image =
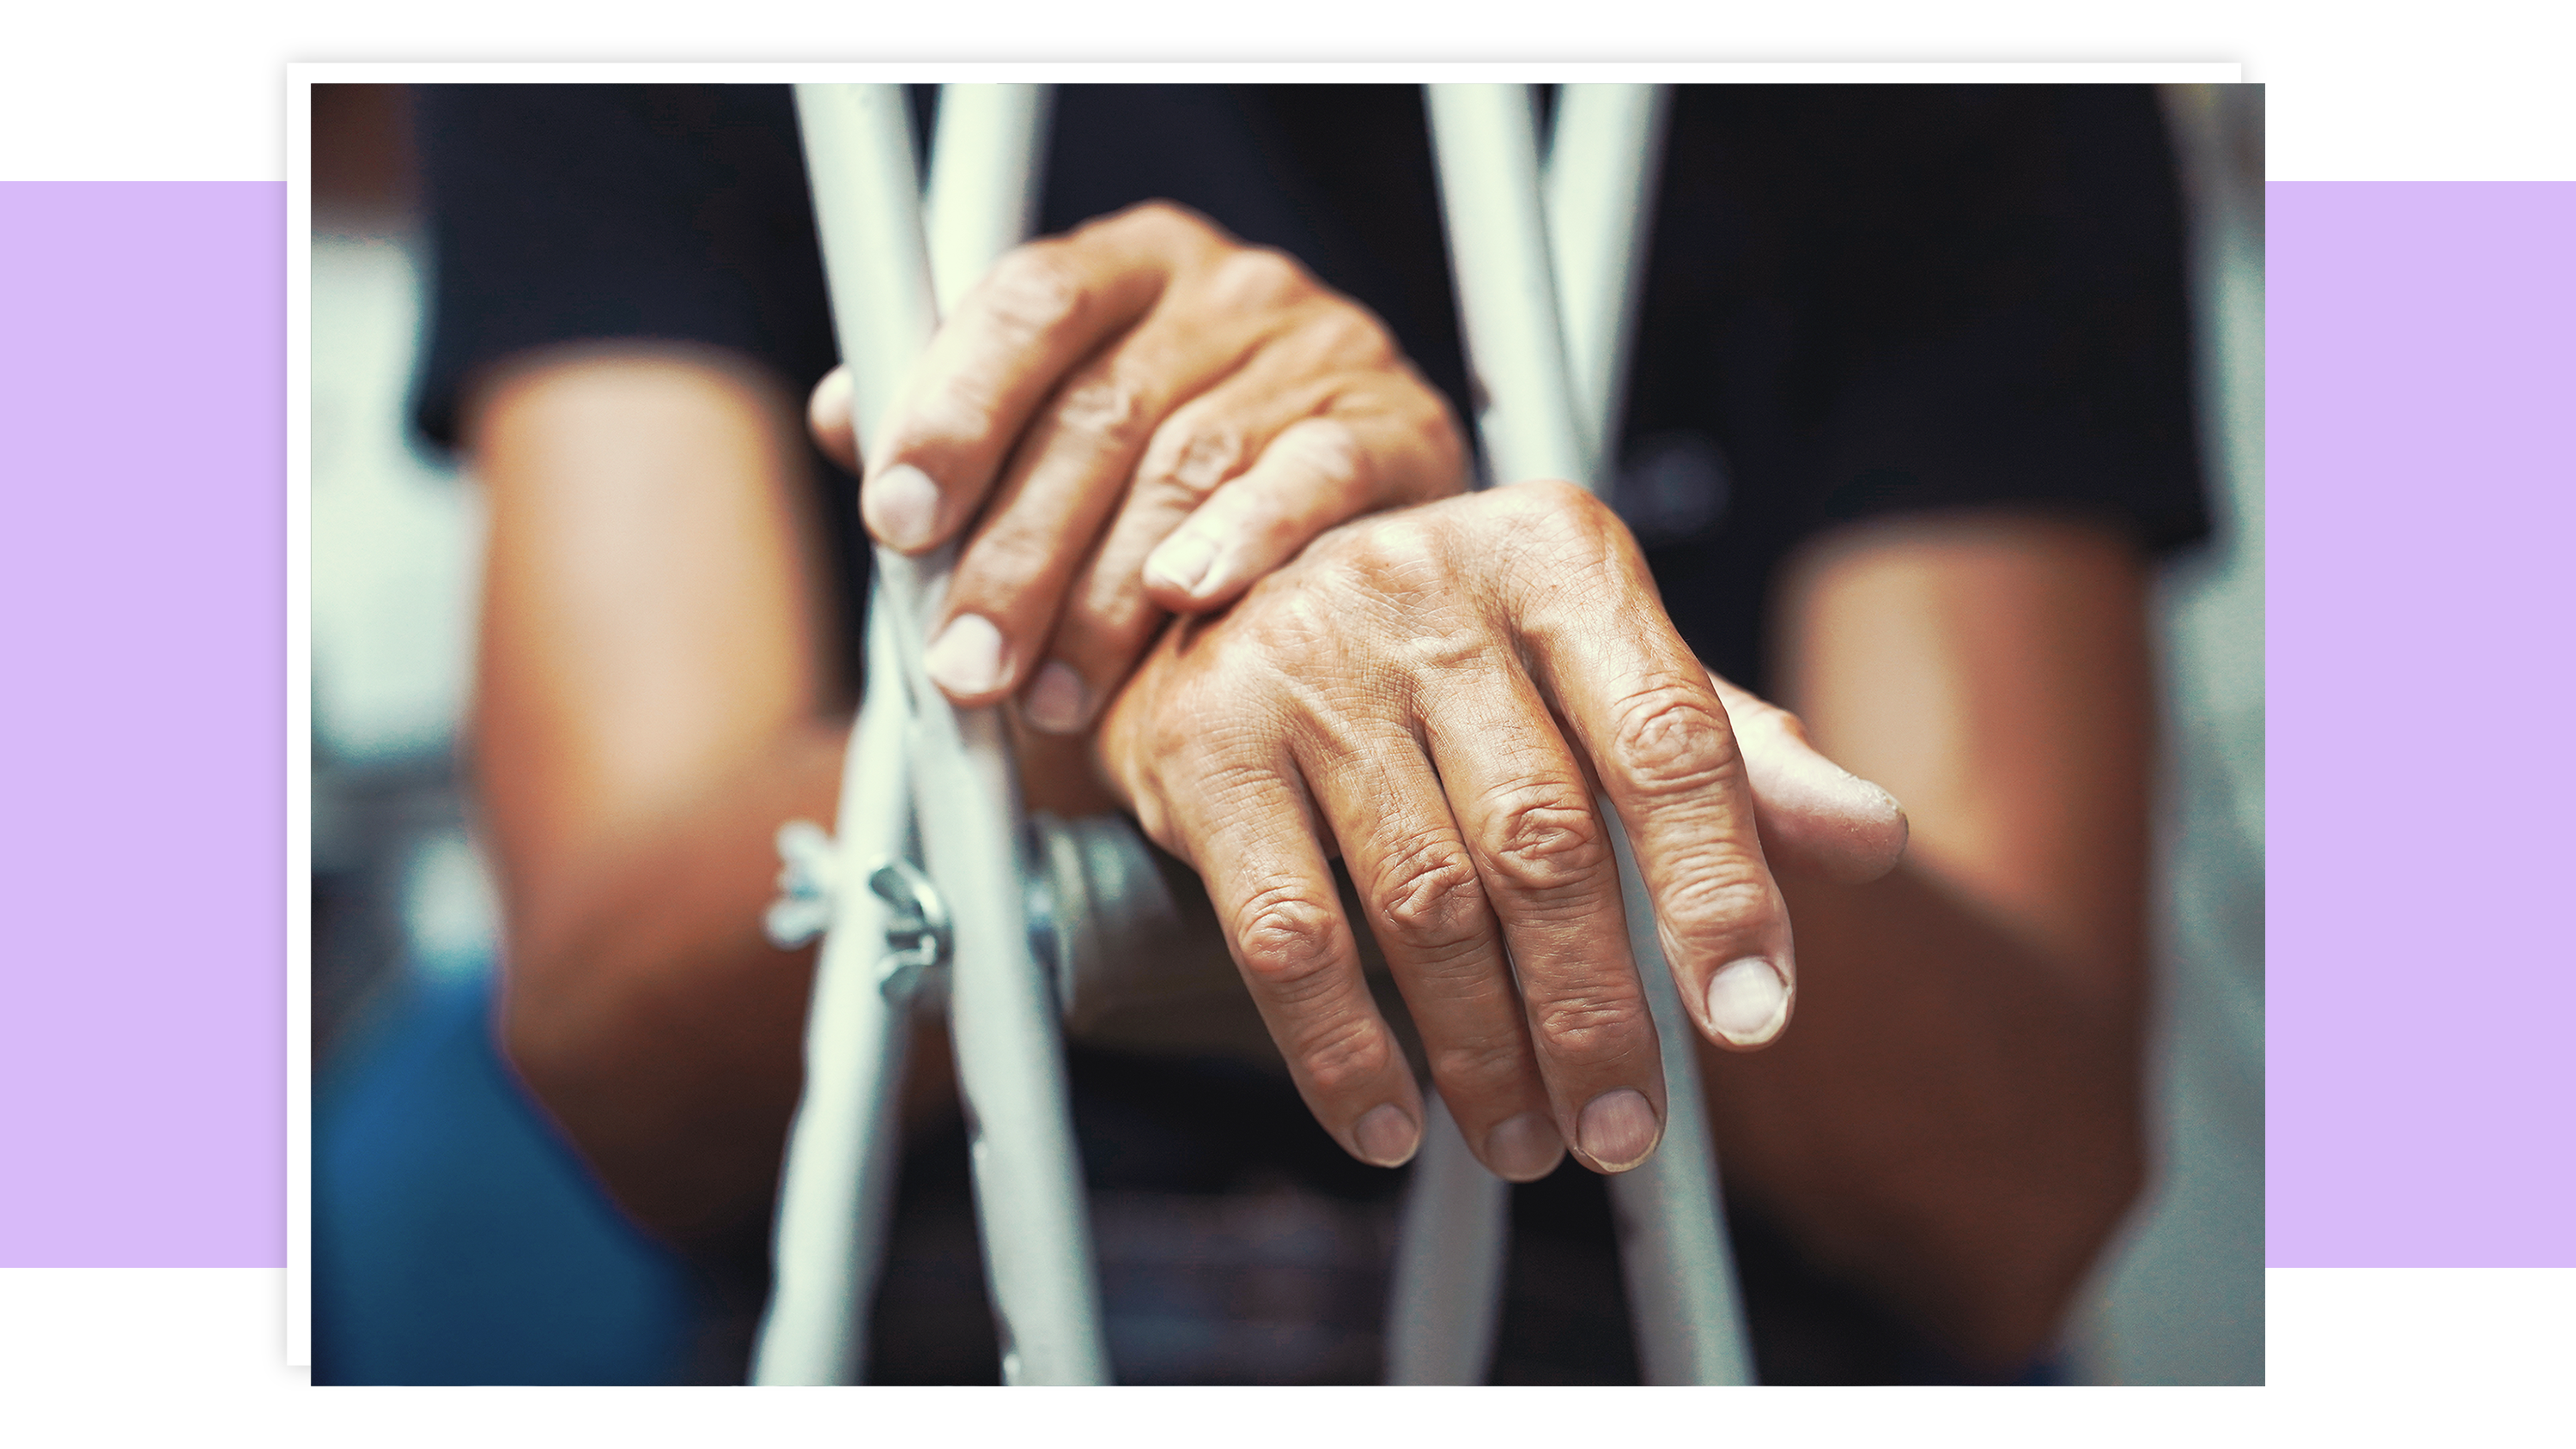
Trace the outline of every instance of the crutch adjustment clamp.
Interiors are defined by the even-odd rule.
[[[885,905],[887,916],[884,932],[888,948],[880,987],[890,1000],[906,1000],[919,985],[925,974],[946,964],[953,944],[952,920],[945,903],[927,876],[906,860],[892,859],[879,863],[868,875],[869,890]]]
[[[910,998],[926,974],[946,964],[953,944],[952,920],[944,901],[927,877],[910,862],[898,858],[881,861],[867,871],[864,882],[882,906],[885,949],[879,980],[886,997],[897,1002]],[[782,825],[775,840],[783,863],[777,882],[781,894],[767,909],[763,922],[768,939],[781,950],[798,948],[820,937],[833,923],[839,901],[841,864],[839,843],[814,823],[797,819]]]

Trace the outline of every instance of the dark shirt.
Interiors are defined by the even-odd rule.
[[[2091,517],[2159,552],[2201,537],[2207,525],[2196,454],[2179,204],[2171,159],[2150,91],[2130,87],[1696,86],[1675,96],[1611,499],[1642,540],[1675,625],[1711,668],[1758,689],[1771,581],[1801,542],[1838,525],[1895,513],[2003,507]],[[454,444],[460,401],[480,369],[529,348],[589,340],[653,339],[729,348],[759,361],[800,396],[836,359],[792,110],[784,87],[424,87],[417,99],[437,285],[416,418],[431,440]],[[1422,373],[1472,418],[1426,128],[1417,87],[1062,86],[1057,93],[1040,228],[1051,233],[1147,198],[1181,201],[1247,241],[1281,248],[1384,319]],[[1076,1055],[1074,1088],[1090,1183],[1117,1210],[1262,1182],[1347,1208],[1316,1260],[1280,1269],[1304,1288],[1298,1312],[1373,1342],[1395,1176],[1350,1164],[1304,1116],[1284,1078]],[[1514,1258],[1496,1380],[1634,1381],[1598,1181],[1571,1167],[1516,1194]],[[1739,1204],[1732,1220],[1762,1378],[1772,1382],[1914,1382],[1958,1373],[1856,1291],[1828,1280]],[[990,1326],[941,1307],[980,1293],[970,1242],[952,1231],[964,1201],[962,1148],[934,1142],[913,1155],[877,1337],[877,1378],[991,1378]],[[1114,1352],[1121,1378],[1226,1376],[1225,1356],[1157,1354],[1154,1324],[1225,1316],[1169,1267],[1122,1266],[1103,1248]],[[867,562],[847,476],[818,459],[852,681]],[[1368,1377],[1368,1354],[1290,1355],[1275,1336],[1241,1362],[1297,1362],[1311,1378]]]

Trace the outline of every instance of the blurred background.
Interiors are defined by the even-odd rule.
[[[420,447],[405,423],[425,275],[402,87],[318,85],[312,98],[311,451],[315,1381],[649,1383],[716,1378],[721,1336],[758,1305],[708,1303],[708,1285],[619,1219],[515,1085],[491,1045],[485,1016],[498,934],[492,888],[475,846],[456,753],[470,670],[483,510],[473,487]],[[2190,209],[2203,441],[2215,526],[2210,542],[2166,566],[2158,601],[2164,747],[2157,813],[2157,1012],[2151,1066],[2157,1168],[2149,1193],[2088,1287],[2069,1330],[2068,1358],[2080,1382],[2258,1384],[2263,1378],[2263,139],[2261,87],[2164,88]]]

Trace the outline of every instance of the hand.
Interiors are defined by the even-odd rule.
[[[1788,1022],[1796,980],[1789,919],[1765,856],[1766,841],[1855,881],[1886,872],[1904,848],[1905,820],[1894,799],[1816,756],[1791,717],[1707,675],[1666,620],[1636,546],[1605,506],[1569,484],[1530,483],[1375,516],[1328,533],[1217,618],[1173,626],[1103,718],[1100,761],[1150,837],[1200,870],[1241,972],[1311,1111],[1355,1157],[1392,1167],[1418,1147],[1423,1111],[1411,1070],[1372,1003],[1326,861],[1341,853],[1423,1041],[1433,1079],[1477,1157],[1502,1177],[1527,1181],[1554,1169],[1566,1146],[1597,1172],[1631,1169],[1653,1153],[1666,1115],[1658,1042],[1629,952],[1611,838],[1594,801],[1604,792],[1625,823],[1660,922],[1664,952],[1695,1025],[1714,1042],[1743,1050],[1769,1042]]]
[[[1409,367],[1377,320],[1278,252],[1246,246],[1171,203],[1149,203],[1007,254],[948,319],[887,417],[860,492],[861,515],[877,540],[910,554],[933,549],[983,514],[959,561],[924,663],[956,704],[986,705],[1023,690],[1023,716],[1048,733],[1078,733],[1132,668],[1168,615],[1219,607],[1330,526],[1370,511],[1461,491],[1465,453],[1447,403]],[[854,467],[849,379],[838,369],[814,390],[809,419],[824,450]]]

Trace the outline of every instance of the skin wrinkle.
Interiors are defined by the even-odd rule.
[[[1148,646],[1164,610],[1220,607],[1338,515],[1450,493],[1464,482],[1464,450],[1448,406],[1399,355],[1385,326],[1283,253],[1247,247],[1193,212],[1167,203],[1148,203],[1011,252],[940,333],[890,427],[896,442],[876,464],[915,463],[943,486],[927,546],[955,532],[988,491],[1001,490],[978,536],[968,541],[940,628],[964,612],[980,613],[1001,631],[1006,667],[992,689],[951,697],[978,706],[1027,686],[1050,660],[1067,666],[1083,688],[1048,695],[1046,729],[1076,729]],[[1212,568],[1144,575],[1146,558],[1213,501],[1199,532],[1218,546]],[[850,455],[844,424],[826,449]],[[1255,487],[1230,496],[1230,482],[1250,475]],[[1269,473],[1261,467],[1270,446],[1283,449]],[[1079,363],[1071,383],[1050,386]]]
[[[1434,1083],[1450,1098],[1463,1129],[1480,1143],[1499,1117],[1545,1107],[1533,1089],[1536,1067],[1516,1000],[1494,970],[1501,945],[1476,873],[1421,755],[1400,735],[1387,738],[1382,727],[1342,737],[1332,772],[1307,772],[1335,786],[1336,816],[1357,847],[1352,870],[1370,883],[1369,927],[1380,939],[1432,1059]],[[1407,893],[1431,891],[1437,903],[1409,913]],[[1356,813],[1385,801],[1382,812],[1354,824]],[[1487,1103],[1502,1093],[1500,1109]]]
[[[1124,376],[1114,362],[1106,366],[1106,375],[1083,378],[1063,392],[1053,414],[1058,429],[1088,440],[1098,452],[1120,454],[1140,446],[1144,440],[1135,435],[1145,415],[1149,389],[1132,377]]]
[[[1540,484],[1346,524],[1318,538],[1298,561],[1256,584],[1230,612],[1173,635],[1163,656],[1202,731],[1196,741],[1174,737],[1165,710],[1145,709],[1139,722],[1204,767],[1209,718],[1257,719],[1249,739],[1284,745],[1302,784],[1287,801],[1158,769],[1154,783],[1194,794],[1199,812],[1231,832],[1218,875],[1288,869],[1258,884],[1318,904],[1307,852],[1341,853],[1340,837],[1316,820],[1375,810],[1353,838],[1368,925],[1386,944],[1439,1084],[1474,1140],[1543,1100],[1559,1132],[1574,1137],[1580,1112],[1604,1093],[1628,1087],[1661,1104],[1660,1052],[1630,958],[1613,857],[1580,745],[1594,744],[1564,718],[1563,691],[1587,690],[1573,716],[1615,740],[1626,770],[1674,805],[1745,785],[1708,682],[1659,658],[1687,655],[1676,639],[1637,640],[1586,618],[1625,621],[1647,594],[1607,512],[1571,487]],[[1286,1049],[1302,1057],[1313,1032],[1383,1032],[1373,1010],[1321,983],[1342,974],[1310,942],[1294,953],[1293,991],[1265,993],[1265,1012]],[[1706,904],[1777,911],[1776,898],[1721,891],[1742,861],[1701,885]],[[1583,669],[1540,670],[1512,658],[1525,644],[1539,661],[1588,650]],[[1334,1096],[1302,1077],[1323,1114],[1366,1109]],[[1777,932],[1758,920],[1743,929],[1770,940]],[[1151,664],[1137,687],[1155,690]]]
[[[1434,788],[1428,803],[1402,777],[1424,768],[1404,737],[1346,727],[1332,744],[1333,758],[1301,763],[1310,782],[1324,765],[1324,779],[1343,780],[1354,766],[1367,783],[1355,790],[1345,783],[1339,792],[1347,814],[1350,801],[1382,803],[1382,812],[1355,827],[1361,852],[1376,861],[1370,886],[1371,923],[1418,967],[1475,952],[1491,935],[1490,919],[1471,857]],[[1397,812],[1401,806],[1423,808],[1427,813],[1409,819]]]
[[[1741,761],[1721,711],[1704,702],[1708,690],[1703,679],[1649,683],[1611,704],[1609,712],[1616,724],[1607,752],[1631,790],[1648,799],[1696,795],[1741,780]]]
[[[1580,787],[1555,778],[1512,782],[1487,792],[1480,805],[1491,812],[1485,860],[1504,885],[1524,901],[1543,909],[1551,900],[1582,894],[1587,899],[1598,894],[1593,882],[1610,856],[1592,811],[1580,803],[1585,796]]]
[[[1138,478],[1147,490],[1157,490],[1146,497],[1153,506],[1171,507],[1182,514],[1193,510],[1244,464],[1246,447],[1242,428],[1223,419],[1209,425],[1177,413],[1164,424],[1165,431],[1182,441],[1166,446],[1160,433],[1150,444]],[[1174,455],[1158,462],[1156,449],[1167,450]]]
[[[1293,1006],[1343,989],[1332,971],[1347,957],[1336,912],[1314,897],[1310,882],[1290,880],[1261,888],[1240,906],[1234,935],[1243,967],[1273,998]]]
[[[1746,1135],[1735,1182],[1775,1193],[1783,1220],[1816,1228],[1819,1259],[1892,1286],[1942,1323],[1993,1315],[1996,1302],[2035,1297],[2040,1316],[2073,1289],[2043,1281],[2062,1270],[2071,1278],[2135,1191],[2135,1103],[2129,1100],[2143,972],[2130,956],[2138,930],[2125,855],[2089,870],[2121,891],[2100,903],[2054,883],[2085,850],[2138,839],[2128,775],[2087,786],[2105,733],[2096,722],[2144,716],[2131,696],[2031,663],[2048,659],[2017,633],[1967,641],[1968,661],[1944,663],[1906,631],[1918,627],[1948,635],[2010,619],[2048,626],[2067,660],[2087,665],[2114,653],[2095,632],[2066,628],[2117,604],[2119,620],[2143,618],[2128,591],[2104,598],[2087,583],[2067,607],[2058,596],[1997,598],[1991,593],[2012,558],[2059,557],[2064,539],[2024,538],[1999,557],[1978,556],[1973,569],[1931,568],[1918,541],[1900,598],[1854,599],[1855,614],[1782,608],[1783,618],[1813,618],[1821,635],[1811,651],[1856,676],[1849,695],[1807,696],[1826,742],[1843,752],[1857,721],[1909,719],[1884,696],[1887,658],[1849,655],[1852,640],[1874,638],[1899,657],[1909,654],[1955,694],[1931,713],[1985,707],[2007,726],[2038,716],[2055,731],[2035,745],[1986,721],[1963,721],[1961,738],[2012,753],[2002,764],[1947,759],[1955,744],[1919,729],[1913,748],[1941,744],[1919,767],[1902,738],[1850,755],[1853,764],[1916,796],[1917,782],[1896,769],[1933,771],[1921,797],[1949,808],[1922,812],[1933,847],[1918,866],[1868,889],[1878,892],[1801,896],[1805,883],[1781,877],[1820,940],[1816,989],[1804,1033],[1792,1032],[1782,1052],[1724,1059],[1712,1073],[1719,1110],[1734,1102],[1745,1110],[1719,1127]],[[1344,568],[1317,595],[1381,641],[1366,660],[1354,654],[1299,656],[1299,672],[1285,677],[1264,673],[1254,654],[1213,651],[1194,660],[1190,678],[1159,702],[1182,715],[1179,754],[1155,756],[1141,732],[1127,733],[1103,753],[1126,762],[1121,783],[1149,778],[1149,791],[1128,791],[1140,815],[1175,830],[1198,823],[1209,796],[1161,793],[1204,790],[1194,773],[1209,759],[1271,760],[1267,768],[1251,768],[1221,797],[1232,837],[1212,842],[1212,851],[1241,850],[1253,868],[1243,876],[1267,883],[1261,868],[1318,836],[1309,778],[1281,758],[1293,714],[1346,734],[1371,723],[1431,742],[1420,714],[1436,703],[1452,749],[1478,749],[1490,758],[1539,760],[1548,739],[1580,740],[1572,720],[1608,718],[1598,711],[1561,709],[1549,694],[1564,683],[1538,675],[1540,660],[1573,661],[1631,647],[1631,634],[1657,621],[1646,617],[1655,591],[1619,532],[1596,514],[1554,519],[1515,494],[1512,527],[1494,526],[1503,509],[1477,515],[1451,508],[1431,537],[1440,566],[1412,596],[1386,594],[1383,579],[1355,583]],[[533,809],[579,816],[586,838],[615,846],[648,832],[658,875],[641,876],[622,859],[575,860],[520,825],[515,855],[546,859],[565,874],[545,884],[582,960],[555,953],[545,991],[516,994],[504,981],[505,1012],[571,1012],[571,1018],[512,1021],[534,1057],[557,1052],[561,1059],[531,1065],[581,1099],[567,1117],[587,1147],[605,1132],[612,1146],[605,1174],[630,1197],[675,1162],[705,1182],[742,1184],[759,1205],[775,1182],[775,1159],[742,1145],[761,1131],[776,1137],[793,1106],[793,1082],[776,1088],[777,1064],[793,1063],[802,992],[773,1012],[775,1031],[709,1029],[710,1002],[738,1004],[749,979],[780,980],[780,961],[749,927],[769,888],[768,867],[745,873],[748,884],[695,905],[681,898],[705,879],[711,833],[702,817],[724,807],[742,816],[740,859],[762,858],[775,811],[758,820],[741,810],[742,790],[713,792],[705,811],[675,809],[668,819],[621,813],[699,773],[689,761],[608,753],[612,740],[593,754],[596,801],[522,803],[512,820],[545,822]],[[622,607],[613,618],[629,634],[601,639],[585,625],[494,610],[501,622],[564,656],[525,660],[521,688],[558,688],[589,659],[624,671],[680,656],[696,663],[709,635],[723,647],[702,662],[723,671],[775,630],[699,605],[698,620],[725,619],[722,631],[682,619],[687,636],[636,628],[636,608]],[[1446,982],[1423,970],[1408,980],[1523,1005],[1549,989],[1548,972],[1523,973],[1500,951],[1482,981]],[[544,555],[544,578],[595,566],[583,549],[605,546],[606,503],[635,497],[631,477],[620,477],[575,519],[581,542]],[[1498,656],[1490,671],[1463,657],[1449,663],[1475,675],[1436,682],[1422,676],[1424,651],[1451,648],[1481,623],[1493,628],[1496,655],[1511,651],[1526,662],[1512,675]],[[829,811],[844,732],[839,721],[814,758],[822,763],[792,791],[800,810]],[[792,569],[763,552],[746,568],[702,532],[682,532],[689,557],[722,557],[736,576],[765,581],[787,578]],[[1513,632],[1513,607],[1540,584],[1550,622],[1562,627],[1539,652]],[[668,709],[597,709],[579,717],[623,729],[669,730]],[[1345,996],[1319,1007],[1359,1013],[1300,1028],[1367,1036],[1372,1007]],[[1974,1341],[2005,1360],[2049,1329],[2034,1321],[2025,1339],[2010,1324]],[[716,922],[687,946],[698,958],[673,965],[677,933],[645,927],[660,920]],[[738,714],[754,691],[709,691],[694,668],[687,691],[667,696],[675,705],[717,694]],[[555,948],[540,931],[513,931],[520,971]],[[2068,562],[2085,566],[2056,586],[2111,576],[2130,586],[2129,573],[2106,573],[2103,558],[2090,554]],[[1547,727],[1501,736],[1467,727],[1488,719],[1543,719]],[[1525,938],[1532,960],[1551,961],[1568,932],[1554,929]],[[1403,416],[1445,415],[1445,403],[1422,407],[1390,379],[1385,388]],[[1747,833],[1733,849],[1735,868],[1759,871],[1764,843]],[[1577,1092],[1552,1063],[1544,1080],[1532,1068],[1520,1090]],[[668,532],[668,514],[647,509],[625,514],[627,528]],[[1335,397],[1352,399],[1346,423],[1361,427],[1363,387],[1337,378]],[[650,435],[660,416],[618,419],[607,435]],[[706,1203],[670,1198],[657,1214],[671,1220],[712,1210]],[[2070,774],[2073,789],[2047,777],[2035,800],[2015,787],[2041,771]],[[1894,1003],[1857,1027],[1853,1001],[1865,994]],[[1309,683],[1329,696],[1325,713],[1310,700],[1289,700],[1289,685]],[[725,476],[702,469],[676,480],[697,495]],[[1396,747],[1358,734],[1356,742],[1381,766]],[[1363,1102],[1332,1103],[1342,1133]],[[569,789],[585,778],[547,772],[548,789]],[[509,906],[516,921],[533,911],[522,888]],[[1831,1044],[1831,1056],[1800,1056],[1802,1041]],[[1784,677],[1795,678],[1800,649],[1783,649]],[[766,1107],[742,1103],[746,1087],[769,1094]],[[1443,774],[1425,749],[1434,781],[1456,780],[1464,771]],[[1671,959],[1685,962],[1689,950],[1666,935]],[[1316,896],[1308,879],[1308,898],[1338,911],[1338,896]],[[622,583],[622,576],[583,582],[585,591]],[[1226,673],[1202,677],[1196,666],[1220,661]],[[1202,240],[1184,227],[1165,227],[1159,234]],[[1309,558],[1323,558],[1340,544],[1319,542]],[[1501,557],[1516,564],[1497,578],[1490,565]],[[1981,823],[1987,810],[2011,812],[1991,826]],[[2069,716],[2068,698],[2094,711]],[[1739,737],[1753,715],[1732,716]],[[1437,617],[1445,644],[1422,621]],[[532,716],[531,729],[555,728],[546,718]],[[786,975],[801,979],[802,966],[789,960]],[[1391,473],[1380,484],[1419,478]],[[1567,1113],[1590,1101],[1568,1097]],[[1362,922],[1345,920],[1352,940]],[[1958,824],[1961,802],[1974,813]]]
[[[1445,826],[1424,828],[1416,838],[1382,854],[1381,883],[1372,905],[1377,918],[1388,925],[1416,960],[1481,944],[1487,915],[1478,876],[1465,848]]]
[[[1677,966],[1706,964],[1711,971],[1742,953],[1738,946],[1750,946],[1737,922],[1773,913],[1786,914],[1759,864],[1727,851],[1714,863],[1693,873],[1668,880],[1655,889],[1657,919],[1668,962]],[[1704,992],[1706,981],[1694,975],[1693,982]]]
[[[1596,1066],[1605,1062],[1622,1060],[1638,1050],[1639,1018],[1646,1009],[1641,993],[1600,990],[1554,992],[1542,985],[1536,989],[1523,988],[1534,1036],[1547,1043],[1550,1053],[1560,1061]]]
[[[1329,1098],[1346,1095],[1387,1074],[1395,1053],[1390,1033],[1376,1016],[1364,989],[1358,989],[1359,1008],[1349,1008],[1312,1026],[1297,1042],[1294,1050],[1299,1069],[1316,1094]]]
[[[1004,340],[1004,351],[1044,352],[1065,333],[1075,331],[1085,312],[1098,303],[1078,264],[1070,258],[1066,241],[1050,240],[1028,243],[1005,253],[977,288],[971,306]]]

